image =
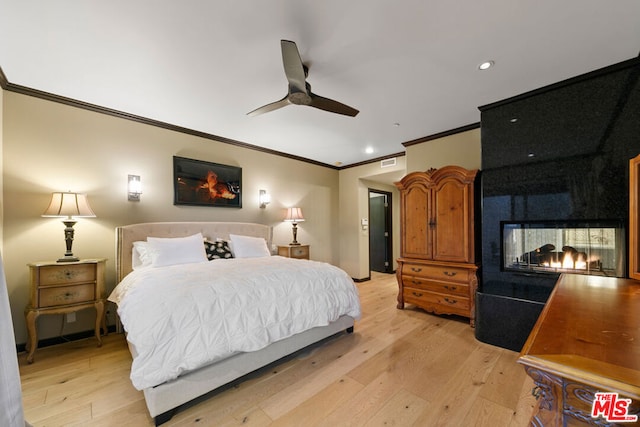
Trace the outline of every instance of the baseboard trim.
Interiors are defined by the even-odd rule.
[[[88,330],[67,335],[66,335],[39,340],[37,348],[42,348],[55,345],[62,344],[68,342],[76,341],[96,336],[94,330]],[[26,352],[26,343],[21,344],[16,344],[16,349],[17,353]],[[111,325],[107,327],[109,333],[116,332],[116,325]]]

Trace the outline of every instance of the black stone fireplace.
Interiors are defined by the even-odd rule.
[[[569,273],[625,277],[627,273],[628,185],[628,161],[640,152],[640,57],[591,73],[481,108],[482,161],[481,186],[481,265],[476,303],[476,337],[481,341],[517,351],[521,349],[561,273]]]

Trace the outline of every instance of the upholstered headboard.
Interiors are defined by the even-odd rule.
[[[147,237],[183,237],[192,235],[200,232],[206,238],[213,240],[217,238],[229,239],[229,234],[233,234],[264,238],[270,249],[272,240],[272,228],[266,225],[251,223],[227,222],[156,222],[152,223],[142,223],[116,227],[116,278],[119,283],[132,269],[132,255],[133,241],[145,241]]]

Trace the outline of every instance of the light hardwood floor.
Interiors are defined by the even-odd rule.
[[[418,309],[396,310],[396,276],[374,273],[371,281],[358,284],[364,313],[353,334],[344,334],[288,360],[264,370],[245,381],[179,412],[167,426],[360,426],[526,426],[536,404],[531,392],[533,384],[517,361],[518,353],[478,342],[466,320],[432,315]],[[128,377],[131,360],[123,334],[105,336],[102,348],[97,348],[94,338],[36,350],[34,364],[28,366],[25,353],[19,356],[26,419],[35,426],[150,426],[154,423],[147,413],[142,393],[133,388]]]

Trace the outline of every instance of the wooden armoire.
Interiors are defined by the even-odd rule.
[[[412,172],[395,184],[401,193],[401,256],[398,260],[397,279],[399,287],[397,307],[403,310],[405,303],[413,304],[427,311],[439,314],[454,314],[470,318],[471,327],[475,327],[475,295],[477,287],[477,268],[475,256],[474,219],[474,184],[477,170],[469,170],[456,166],[448,166],[438,169],[432,169],[426,172]]]

